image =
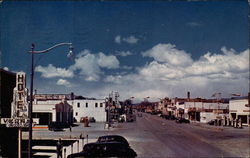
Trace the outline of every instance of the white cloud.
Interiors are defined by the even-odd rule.
[[[104,80],[104,82],[110,82],[115,83],[119,84],[117,83],[122,83],[121,80],[122,76],[120,75],[115,75],[117,76],[112,75],[108,75]]]
[[[130,44],[135,44],[140,40],[134,36],[130,35],[132,36],[124,37],[123,38],[119,35],[117,35],[114,40],[115,42],[116,43],[121,44],[121,42],[124,42]]]
[[[158,44],[151,49],[147,51],[142,53],[143,56],[147,56],[155,58],[153,59],[160,62],[168,63],[172,65],[179,66],[186,66],[190,65],[193,61],[190,54],[187,53],[183,50],[179,50],[175,48],[175,45],[169,44]]]
[[[193,60],[189,54],[184,51],[177,50],[173,45],[160,44],[143,53],[144,56],[151,56],[155,59],[153,61],[137,69],[137,72],[126,74],[112,75],[105,78],[105,83],[110,83],[103,89],[107,91],[115,90],[119,91],[121,96],[125,99],[131,95],[142,98],[148,96],[153,100],[159,97],[166,97],[164,96],[172,97],[179,96],[185,97],[188,90],[191,91],[191,95],[194,97],[211,97],[213,92],[218,91],[227,94],[234,92],[245,93],[245,95],[248,91],[249,75],[249,50],[238,53],[235,50],[222,47],[221,53],[207,53],[203,55],[197,60]],[[183,63],[172,61],[162,52],[169,54],[174,58],[180,57],[181,62]],[[159,54],[162,54],[162,60],[159,55]],[[158,55],[156,52],[160,52]],[[188,62],[184,60],[188,60]]]
[[[229,77],[236,73],[237,74],[241,73],[242,72],[247,72],[249,69],[249,52],[250,51],[246,50],[240,53],[236,54],[234,50],[228,50],[224,47],[222,47],[221,52],[222,50],[223,54],[212,54],[209,52],[202,56],[199,61],[194,62],[191,66],[187,67],[186,71],[188,74],[199,75],[210,75],[219,74],[223,76]]]
[[[178,79],[183,77],[185,74],[182,68],[178,68],[174,66],[170,65],[166,63],[161,64],[156,61],[152,61],[151,63],[140,69],[139,70],[139,74],[146,78],[144,79],[153,80],[155,79],[160,80],[169,80],[178,78]]]
[[[196,27],[201,26],[201,24],[197,22],[190,22],[186,23],[187,26],[192,27]]]
[[[7,71],[9,71],[9,68],[7,67],[2,68]]]
[[[119,62],[117,58],[115,56],[111,55],[105,55],[105,54],[101,52],[97,54],[92,54],[89,50],[85,50],[78,54],[75,60],[75,64],[71,66],[70,65],[70,69],[74,71],[79,70],[81,75],[88,81],[97,81],[100,79],[100,75],[104,73],[101,70],[101,68],[114,69],[119,68]]]
[[[116,55],[119,56],[123,56],[123,57],[132,55],[133,54],[129,51],[117,51]]]
[[[210,97],[215,92],[228,93],[245,93],[249,91],[249,50],[238,52],[232,49],[228,49],[224,47],[221,48],[221,52],[212,52],[204,53],[201,57],[196,60],[192,59],[190,55],[185,50],[180,50],[173,45],[167,44],[159,44],[146,51],[141,55],[153,57],[151,58],[154,60],[134,70],[136,71],[127,71],[123,74],[121,70],[126,69],[125,66],[117,63],[114,57],[110,58],[110,55],[106,55],[103,53],[98,53],[92,54],[90,51],[86,50],[77,55],[74,64],[66,70],[72,71],[83,79],[89,81],[101,81],[94,85],[91,83],[86,82],[74,83],[80,86],[80,85],[85,84],[85,90],[77,88],[78,89],[72,90],[82,95],[86,95],[86,89],[88,89],[87,95],[91,97],[107,96],[110,91],[119,91],[121,98],[126,99],[132,96],[141,99],[150,96],[149,100],[152,101],[164,97],[185,97],[187,92],[190,91],[192,97]],[[112,74],[105,75],[102,70],[105,69],[117,69],[119,64],[119,69]],[[108,60],[101,65],[98,61],[99,59]],[[169,55],[174,60],[170,60],[165,53]],[[174,59],[180,59],[177,61]]]
[[[124,69],[129,70],[134,69],[132,68],[134,67],[125,65],[121,67]]]
[[[121,36],[119,35],[115,37],[115,43],[116,43],[120,44],[121,42]]]
[[[38,66],[35,69],[36,72],[40,72],[42,77],[46,78],[61,77],[66,78],[66,77],[70,78],[74,77],[74,73],[76,73],[83,77],[86,81],[98,81],[103,73],[102,68],[110,69],[114,69],[119,68],[119,61],[115,56],[111,55],[105,55],[105,54],[101,52],[96,54],[92,54],[89,50],[84,50],[76,56],[75,61],[74,59],[74,64],[69,67],[68,69],[64,68],[57,68],[50,64],[46,67]]]
[[[69,70],[68,70],[65,68],[58,68],[54,66],[51,64],[50,64],[46,67],[40,66],[40,65],[35,68],[35,71],[38,72],[42,73],[42,75],[41,76],[45,78],[61,77],[65,77],[72,78],[74,75],[73,71]]]
[[[139,39],[133,36],[131,36],[123,38],[123,41],[126,42],[130,44],[136,44],[137,43]]]
[[[92,54],[87,50],[84,50],[77,56],[75,60],[75,64],[74,64],[68,68],[74,71],[75,71],[79,70],[79,74],[85,78],[85,80],[90,81],[98,81],[100,77],[98,76],[102,73],[101,72],[99,65],[97,63],[96,55]]]
[[[59,85],[66,86],[67,87],[71,87],[71,83],[64,79],[59,79],[56,84]]]
[[[104,54],[101,52],[98,54],[97,61],[100,67],[106,68],[110,69],[119,68],[119,62],[117,58],[115,56],[111,55],[108,56]]]

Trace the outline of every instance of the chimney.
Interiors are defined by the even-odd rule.
[[[189,101],[190,97],[190,92],[188,90],[187,94],[187,98]]]

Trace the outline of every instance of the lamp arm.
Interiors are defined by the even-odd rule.
[[[44,53],[46,53],[55,48],[63,45],[72,45],[72,43],[60,43],[58,44],[57,44],[47,49],[40,51],[29,51],[29,53],[39,54]]]

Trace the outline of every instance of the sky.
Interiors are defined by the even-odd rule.
[[[27,75],[27,82],[30,82],[30,70],[31,56],[28,52],[33,42],[36,50],[43,50],[62,42],[72,42],[74,49],[74,58],[67,58],[68,46],[59,47],[45,54],[35,54],[35,71],[34,88],[39,93],[68,93],[73,92],[77,95],[100,98],[107,96],[112,91],[118,91],[122,99],[133,97],[141,99],[149,96],[152,100],[165,97],[186,97],[187,90],[191,92],[191,97],[211,98],[212,94],[220,92],[223,97],[229,97],[231,93],[237,93],[246,96],[249,90],[249,43],[248,4],[246,0],[232,1],[148,1],[98,1],[5,1],[0,4],[1,27],[0,54],[0,67],[13,72],[25,71]]]

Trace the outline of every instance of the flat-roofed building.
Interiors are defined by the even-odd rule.
[[[36,98],[33,104],[33,112],[32,114],[34,118],[39,118],[39,124],[42,125],[47,125],[51,122],[58,122],[69,123],[69,124],[73,123],[73,106],[68,103],[70,102],[63,99],[61,100],[37,100]]]
[[[40,118],[39,123],[40,124],[46,124],[51,121],[65,121],[66,118],[71,118],[79,123],[83,117],[93,117],[98,122],[105,122],[107,117],[107,114],[105,110],[105,100],[103,99],[87,98],[80,96],[76,96],[72,93],[70,94],[35,94],[34,96],[35,100],[34,98],[33,116],[36,118]],[[63,113],[63,117],[62,114],[57,110],[64,110]],[[62,99],[63,101],[64,99],[63,104],[62,103]],[[63,108],[58,108],[61,106]],[[72,120],[68,120],[66,121],[70,121]]]
[[[107,119],[107,113],[105,109],[106,109],[105,104],[105,99],[77,99],[73,100],[74,117],[79,123],[81,120],[81,118],[86,117],[92,117],[98,122],[105,122]]]
[[[229,117],[232,119],[241,119],[243,125],[250,125],[250,108],[249,104],[250,96],[248,95],[249,96],[239,97],[235,97],[230,99],[229,104]]]

